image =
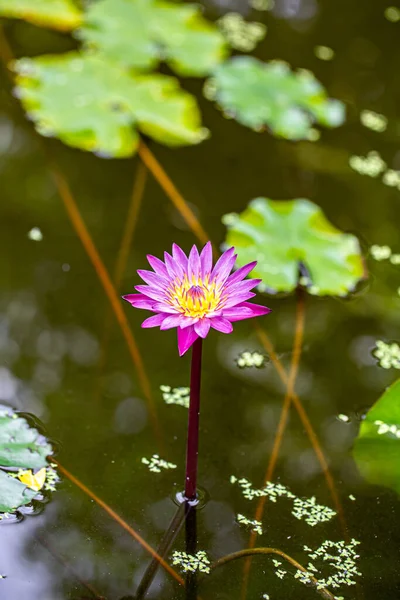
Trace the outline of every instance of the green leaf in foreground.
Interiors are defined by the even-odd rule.
[[[359,433],[354,446],[353,454],[359,469],[364,478],[371,483],[391,488],[400,494],[400,379],[390,386],[368,412],[361,424]]]
[[[197,5],[154,0],[101,0],[91,4],[85,16],[85,22],[78,35],[89,47],[101,52],[107,57],[115,60],[128,67],[143,70],[149,70],[155,67],[161,60],[165,60],[172,69],[183,76],[205,76],[226,56],[226,46],[223,37],[216,26],[205,20],[201,15]]]
[[[72,0],[0,0],[0,16],[22,19],[39,26],[47,27],[63,31],[69,31],[78,27],[82,21],[82,14],[75,2]]]
[[[98,56],[72,52],[61,56],[52,55],[16,61],[17,83],[16,93],[20,98],[25,109],[41,135],[56,136],[69,145],[107,157],[128,157],[134,153],[139,143],[138,129],[162,143],[173,146],[198,143],[205,138],[205,131],[200,125],[200,115],[195,98],[181,89],[176,79],[158,74],[147,75],[130,73]]]
[[[210,99],[215,101],[228,117],[233,118],[242,124],[257,131],[263,131],[267,126],[274,135],[292,140],[307,139],[314,140],[319,136],[313,127],[315,123],[329,127],[337,127],[345,121],[345,107],[340,101],[329,99],[325,90],[311,72],[304,70],[293,72],[285,62],[273,61],[266,63],[249,56],[231,58],[217,67],[212,77],[206,82],[205,95]]]
[[[355,236],[343,233],[337,229],[328,221],[319,207],[308,200],[301,199],[286,201],[275,201],[265,198],[258,198],[251,201],[243,213],[225,215],[223,221],[228,229],[225,242],[226,246],[234,246],[238,254],[237,266],[242,266],[254,260],[258,261],[252,276],[262,278],[261,291],[280,292],[289,292],[295,289],[299,282],[308,288],[309,292],[316,295],[333,295],[344,296],[354,289],[357,283],[365,277],[365,270],[358,240]],[[300,267],[304,276],[299,278]]]
[[[52,454],[53,450],[46,438],[27,422],[25,418],[21,417],[10,408],[0,405],[0,513],[8,513],[15,512],[19,507],[29,504],[44,485],[46,489],[53,489],[53,485],[57,479],[54,469],[47,463],[47,457]]]

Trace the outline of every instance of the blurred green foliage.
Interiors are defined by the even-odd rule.
[[[242,266],[254,260],[258,262],[253,272],[254,276],[262,279],[260,290],[275,292],[289,292],[294,290],[300,281],[313,295],[334,295],[343,296],[349,293],[364,276],[364,267],[358,240],[355,236],[343,233],[337,229],[328,221],[319,207],[310,201],[302,199],[286,201],[275,201],[265,198],[258,198],[251,201],[248,207],[240,215],[230,214],[224,216],[223,221],[228,229],[225,244],[236,248],[238,255],[237,266]],[[307,269],[307,274],[300,278],[300,265]]]
[[[317,123],[329,127],[337,127],[345,121],[344,105],[340,102],[328,98],[325,90],[312,73],[306,70],[291,71],[290,66],[281,61],[273,61],[266,63],[249,56],[233,57],[217,67],[212,77],[205,84],[205,95],[210,99],[215,101],[228,117],[236,119],[240,123],[257,131],[263,131],[267,126],[274,135],[292,140],[307,139],[318,139],[312,125]]]
[[[153,0],[101,0],[90,5],[88,10],[85,14],[83,27],[78,34],[88,48],[104,53],[107,58],[115,60],[124,66],[142,70],[150,70],[155,68],[161,60],[165,60],[174,71],[183,76],[205,76],[225,58],[226,46],[223,36],[215,25],[205,20],[201,15],[199,7],[193,4],[184,4]]]
[[[169,145],[191,144],[200,142],[207,134],[200,124],[201,119],[195,98],[180,88],[176,79],[159,74],[133,74],[100,56],[74,52],[58,56],[52,55],[31,59],[22,59],[14,64],[17,75],[17,92],[30,118],[34,121],[39,133],[46,136],[56,136],[71,146],[94,152],[104,157],[127,157],[134,153],[139,143],[138,129],[155,139]]]
[[[0,0],[0,16],[23,19],[36,25],[55,29],[63,31],[70,31],[78,27],[82,21],[82,13],[75,2],[71,0]]]
[[[364,478],[371,483],[388,487],[393,489],[400,494],[400,378],[394,384],[389,387],[367,413],[361,424],[360,431],[355,443],[353,454],[359,469]]]

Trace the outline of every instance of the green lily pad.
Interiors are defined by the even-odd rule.
[[[78,36],[91,48],[101,52],[108,58],[116,60],[124,66],[142,70],[149,70],[155,67],[161,60],[165,60],[172,69],[181,75],[188,76],[205,76],[220,62],[224,59],[226,52],[226,45],[223,37],[217,27],[202,17],[198,6],[191,4],[184,4],[155,0],[101,0],[90,5],[85,17],[84,24]]]
[[[0,465],[3,467],[21,467],[34,469],[43,467],[47,465],[46,457],[53,452],[50,444],[46,440],[36,429],[30,427],[25,419],[16,415],[16,414],[0,405]]]
[[[46,484],[46,489],[53,485],[57,477],[54,470],[47,462],[47,458],[53,451],[51,444],[34,427],[30,426],[26,419],[20,416],[11,409],[0,405],[0,513],[6,513],[15,512],[19,507],[29,504],[41,488]],[[35,473],[40,470],[42,477],[35,480]]]
[[[72,52],[59,56],[50,55],[32,59],[21,59],[15,63],[17,87],[16,92],[29,116],[34,122],[39,133],[49,136],[56,136],[69,145],[107,157],[128,157],[136,151],[139,141],[138,130],[165,144],[172,146],[198,143],[206,137],[206,131],[200,125],[201,118],[195,98],[181,89],[176,79],[158,74],[133,74],[99,56]]]
[[[82,13],[75,2],[71,0],[0,0],[0,16],[22,19],[32,23],[36,25],[55,29],[63,31],[69,31],[78,27],[82,21]]]
[[[210,99],[215,101],[228,117],[233,118],[242,124],[257,131],[263,131],[267,126],[275,136],[293,140],[307,139],[314,140],[319,136],[313,127],[315,123],[330,127],[337,127],[345,121],[345,106],[339,101],[328,98],[325,90],[311,72],[304,70],[293,72],[286,63],[279,61],[264,62],[248,56],[231,58],[217,67],[212,77],[206,82],[205,95]]]
[[[265,198],[258,198],[251,201],[243,213],[225,215],[222,220],[228,229],[225,242],[226,246],[235,246],[238,256],[237,265],[242,266],[254,260],[259,261],[253,272],[254,276],[262,279],[259,290],[274,292],[291,292],[299,283],[306,287],[311,294],[344,296],[354,289],[357,283],[365,277],[365,270],[358,240],[355,236],[343,233],[337,229],[328,221],[319,207],[308,200],[300,199],[285,201],[275,201]],[[299,277],[300,270],[303,276]]]
[[[0,513],[9,513],[13,512],[22,506],[29,504],[34,498],[38,492],[30,489],[18,480],[0,469]]]
[[[353,454],[359,469],[364,478],[371,483],[391,488],[400,494],[400,379],[390,386],[368,412],[361,424],[359,433],[354,446]]]

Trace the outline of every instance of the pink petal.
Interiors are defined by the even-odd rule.
[[[192,325],[193,325],[198,322],[199,318],[200,317],[187,317],[185,316],[180,327],[183,329]]]
[[[194,325],[194,329],[198,336],[202,338],[205,338],[209,332],[211,325],[211,324],[210,320],[206,318],[202,318]]]
[[[243,302],[240,306],[236,306],[229,309],[223,310],[223,315],[231,321],[233,322],[246,319],[265,315],[269,314],[272,310],[267,307],[260,305],[247,302]]]
[[[224,288],[223,293],[233,297],[233,296],[248,292],[250,290],[259,284],[263,280],[259,279],[247,279],[247,280],[239,282],[233,285],[228,288],[225,284]]]
[[[169,253],[165,252],[164,255],[165,264],[169,275],[172,278],[179,277],[183,276],[183,270],[179,263],[175,261]]]
[[[204,247],[200,255],[201,270],[201,274],[203,281],[206,276],[211,274],[212,268],[212,245],[210,241]]]
[[[177,309],[166,302],[153,302],[153,310],[156,311],[165,313],[170,314],[177,314],[179,311]]]
[[[173,243],[172,248],[172,255],[174,259],[182,268],[185,273],[187,270],[188,263],[188,259],[186,255],[183,251],[177,244]]]
[[[185,318],[182,314],[178,314],[180,315],[173,315],[165,316],[164,314],[164,319],[161,325],[160,329],[163,330],[172,329],[170,328],[181,326],[182,322]]]
[[[141,294],[128,294],[121,297],[128,302],[134,307],[136,308],[152,310],[153,309],[154,301],[145,296]]]
[[[229,277],[226,282],[227,286],[238,282],[239,281],[243,280],[254,268],[257,264],[257,261],[254,261],[240,268],[231,275]]]
[[[233,327],[230,321],[227,319],[223,317],[215,317],[211,319],[209,319],[211,322],[211,327],[223,333],[229,334],[233,331]]]
[[[190,282],[192,282],[193,276],[196,282],[201,274],[201,267],[200,258],[197,247],[194,244],[189,254],[188,267],[188,277]]]
[[[238,294],[228,295],[228,297],[221,305],[224,313],[225,313],[225,309],[241,304],[247,300],[251,298],[256,296],[256,294],[252,292],[245,292]]]
[[[135,286],[135,290],[148,297],[153,299],[154,300],[163,301],[165,298],[165,293],[161,290],[156,289],[152,287],[150,287],[146,285],[137,285],[139,286]]]
[[[181,356],[187,352],[187,351],[195,341],[198,337],[194,330],[193,326],[183,329],[179,328],[177,329],[178,345],[179,355]]]
[[[153,327],[160,326],[163,321],[165,317],[165,315],[161,314],[157,314],[145,320],[142,324],[142,328],[149,328]]]
[[[164,290],[168,284],[168,280],[155,273],[151,271],[143,270],[138,270],[137,272],[142,279],[148,284],[154,287],[159,287]]]
[[[151,255],[147,255],[147,259],[150,265],[157,274],[164,277],[168,278],[168,272],[165,265],[160,259],[156,257]]]
[[[211,279],[216,281],[221,284],[224,283],[227,278],[233,267],[237,257],[238,256],[234,254],[236,250],[232,247],[223,253],[222,255],[218,260],[212,272]]]

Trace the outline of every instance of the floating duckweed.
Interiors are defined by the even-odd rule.
[[[392,169],[388,169],[383,175],[382,180],[383,183],[388,186],[393,187],[399,187],[400,189],[400,172]]]
[[[218,22],[220,29],[232,48],[246,52],[252,51],[261,40],[265,37],[267,30],[266,26],[264,24],[256,22],[246,22],[240,13],[232,12],[223,16]]]
[[[160,388],[164,400],[166,404],[174,404],[188,408],[190,399],[190,387],[180,387],[172,388],[167,385],[161,385]]]
[[[331,48],[327,46],[322,45],[318,45],[314,47],[314,52],[315,56],[321,60],[328,61],[333,59],[335,54],[334,50]]]
[[[376,177],[382,173],[386,168],[386,164],[381,157],[378,152],[374,151],[370,151],[366,157],[363,157],[354,155],[350,157],[349,162],[350,167],[354,170],[360,174],[365,175],[372,177]]]
[[[141,460],[142,463],[148,466],[150,472],[160,473],[162,469],[168,470],[169,469],[176,469],[177,465],[166,461],[160,458],[158,454],[154,454],[150,460],[144,457]]]
[[[387,127],[388,121],[387,117],[383,115],[370,110],[363,110],[360,114],[360,120],[362,124],[366,127],[374,131],[379,132],[384,132]]]
[[[392,251],[390,247],[386,245],[382,246],[376,245],[374,245],[370,247],[370,253],[373,258],[378,261],[382,261],[387,259],[391,257]]]
[[[56,489],[56,485],[60,480],[60,478],[56,470],[57,465],[53,463],[51,463],[49,467],[46,468],[46,479],[43,490],[54,492]]]
[[[263,531],[261,522],[257,520],[252,520],[247,518],[243,515],[238,513],[237,518],[238,523],[246,526],[250,528],[251,530],[259,535],[262,535]]]
[[[205,551],[199,551],[194,555],[189,554],[185,552],[174,551],[172,558],[172,564],[180,566],[183,572],[194,572],[198,571],[202,573],[210,573],[210,562]]]
[[[239,368],[248,368],[253,367],[260,368],[265,366],[266,360],[266,356],[256,351],[251,352],[247,351],[243,351],[239,356],[236,362]]]
[[[275,571],[275,574],[281,579],[283,579],[287,573],[288,572],[282,569],[279,569]]]
[[[312,550],[306,546],[303,547],[313,561],[318,560],[329,564],[335,570],[332,574],[325,578],[317,579],[317,589],[322,589],[328,587],[337,588],[343,585],[356,585],[355,576],[361,576],[361,574],[357,569],[356,561],[359,557],[355,549],[360,543],[353,538],[349,544],[344,541],[334,542],[327,539],[317,550]],[[311,582],[311,578],[310,567],[306,573],[298,570],[294,577],[307,584]],[[314,573],[319,569],[314,568]]]
[[[350,421],[350,417],[347,415],[343,414],[339,414],[338,416],[337,414],[337,419],[342,422],[347,423]]]
[[[254,9],[261,12],[262,11],[268,11],[273,9],[275,5],[275,0],[250,0],[250,6]]]
[[[384,15],[387,20],[394,23],[400,21],[400,9],[396,7],[390,6],[392,7],[387,7],[384,12]]]
[[[43,239],[43,235],[39,227],[34,227],[27,233],[28,238],[34,241],[42,241]]]
[[[377,430],[378,435],[382,435],[391,434],[395,436],[396,438],[400,438],[400,428],[393,424],[391,425],[387,424],[380,420],[376,420],[375,419],[374,424],[378,426],[378,432]]]
[[[282,565],[282,562],[281,562],[276,559],[272,559],[272,561],[275,567],[277,568]]]
[[[314,128],[310,128],[307,135],[307,139],[310,141],[317,141],[319,140],[321,136],[321,132],[318,130]]]
[[[281,484],[275,484],[271,482],[267,482],[266,487],[259,489],[254,489],[249,481],[244,478],[238,479],[234,476],[231,476],[230,481],[233,484],[237,483],[242,490],[243,496],[249,500],[260,497],[268,497],[270,501],[276,503],[279,497],[285,497],[293,501],[293,506],[292,515],[300,520],[304,520],[308,525],[313,526],[330,520],[336,515],[335,511],[326,506],[317,504],[315,497],[307,498],[301,498],[297,497],[285,486]]]
[[[400,347],[397,343],[393,343],[389,344],[381,340],[376,340],[376,349],[374,349],[373,354],[378,360],[380,366],[385,369],[395,368],[396,369],[400,369]]]
[[[400,254],[392,254],[389,260],[394,265],[400,265]]]

